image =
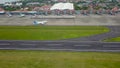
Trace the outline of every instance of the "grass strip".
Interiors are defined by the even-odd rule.
[[[106,53],[96,52],[98,53],[94,52],[71,52],[55,51],[21,51],[5,50],[0,50],[0,67],[3,68],[119,68],[120,66],[120,53]]]
[[[120,42],[120,37],[115,37],[117,38],[112,38],[104,40],[104,41],[109,42]]]
[[[75,38],[88,36],[104,33],[109,31],[109,29],[108,28],[100,26],[0,26],[0,40],[59,40],[66,39]]]

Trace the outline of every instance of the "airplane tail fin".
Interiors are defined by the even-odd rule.
[[[36,25],[37,25],[37,21],[34,21],[33,24]]]

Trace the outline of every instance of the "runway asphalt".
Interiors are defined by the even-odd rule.
[[[105,39],[106,38],[110,38],[120,36],[120,26],[108,26],[106,27],[110,28],[110,32],[106,33],[93,36],[81,38],[67,40],[51,41],[28,41],[20,40],[22,41],[10,40],[12,41],[8,40],[0,40],[0,49],[3,50],[53,50],[58,51],[56,50],[67,51],[85,51],[90,52],[88,51],[99,52],[120,52],[120,42],[102,42],[101,40]]]
[[[87,51],[102,52],[120,52],[120,42],[115,42],[117,43],[111,42],[112,43],[100,42],[94,41],[88,42],[80,41],[82,42],[72,41],[10,41],[4,40],[6,41],[0,41],[0,49],[13,50],[55,50],[70,51]]]

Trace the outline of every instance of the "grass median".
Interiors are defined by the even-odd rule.
[[[98,53],[94,52],[71,52],[55,51],[57,52],[49,51],[22,51],[6,50],[0,50],[0,68],[119,68],[120,66],[120,53],[104,53],[96,52]]]
[[[104,40],[104,41],[109,42],[120,42],[120,37],[115,37],[117,38],[112,38]]]
[[[59,40],[66,39],[75,38],[88,36],[104,33],[109,31],[109,29],[108,28],[100,26],[0,26],[0,40]]]

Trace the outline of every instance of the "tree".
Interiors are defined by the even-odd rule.
[[[75,10],[80,10],[81,9],[78,5],[74,3],[74,6]]]
[[[88,10],[88,6],[82,6],[83,11],[84,10]]]
[[[16,7],[10,6],[6,6],[5,5],[4,10],[11,11],[19,10],[20,8],[21,7]]]

